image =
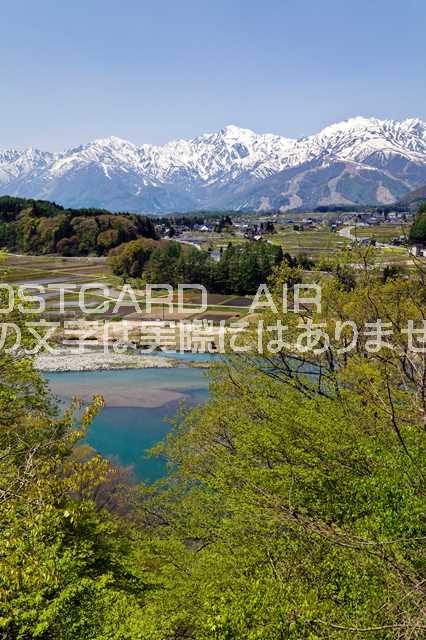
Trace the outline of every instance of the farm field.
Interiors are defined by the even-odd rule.
[[[368,238],[376,240],[378,242],[386,243],[390,242],[395,238],[399,236],[407,236],[410,225],[398,223],[385,223],[380,225],[366,226],[358,226],[352,231],[353,235],[360,238]]]
[[[347,245],[349,241],[326,228],[316,229],[308,229],[301,231],[296,231],[292,228],[285,226],[279,226],[276,234],[268,236],[268,240],[274,244],[279,244],[284,251],[296,256],[304,254],[313,259],[336,251],[336,249],[344,249]]]
[[[201,314],[198,310],[201,304],[201,294],[196,290],[183,291],[183,310],[180,314],[177,310],[169,311],[167,298],[162,290],[152,291],[152,297],[157,300],[151,312],[138,313],[130,299],[125,298],[114,314],[113,310],[120,293],[121,282],[119,278],[113,275],[105,258],[84,257],[72,258],[48,256],[7,255],[4,263],[5,281],[12,285],[21,286],[42,286],[47,290],[42,295],[45,301],[46,313],[49,317],[58,316],[60,308],[60,286],[70,285],[74,290],[63,293],[63,301],[66,317],[80,317],[84,316],[79,307],[79,290],[82,285],[97,284],[108,287],[108,297],[104,296],[100,290],[86,291],[84,297],[87,309],[91,310],[105,302],[109,302],[109,307],[106,311],[98,313],[87,313],[94,319],[165,320],[174,321],[198,319],[216,323],[246,316],[252,301],[251,297],[236,297],[232,295],[209,294],[207,299],[208,309]],[[140,306],[144,309],[145,290],[135,288],[135,294]],[[173,297],[173,303],[177,305],[178,297],[176,292]],[[28,296],[36,292],[27,291]]]

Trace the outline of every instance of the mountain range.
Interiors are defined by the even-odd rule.
[[[179,211],[223,209],[266,211],[316,207],[326,205],[391,204],[400,200],[404,195],[426,183],[426,122],[412,118],[402,121],[356,117],[327,127],[317,134],[299,139],[286,138],[275,134],[261,134],[231,125],[215,133],[203,134],[191,140],[176,140],[160,146],[144,144],[139,146],[116,137],[101,139],[57,153],[30,148],[0,150],[0,194],[52,200],[67,207],[102,207],[110,210],[156,213]]]

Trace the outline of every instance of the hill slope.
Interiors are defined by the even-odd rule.
[[[52,202],[9,197],[0,197],[0,248],[23,253],[40,254],[58,253],[67,256],[85,255],[89,254],[106,255],[113,248],[123,243],[142,237],[155,238],[155,230],[151,219],[133,214],[114,214],[104,210],[92,209],[66,209]]]
[[[415,190],[410,192],[404,196],[401,200],[401,204],[407,205],[415,209],[421,203],[426,201],[426,185],[424,185]]]

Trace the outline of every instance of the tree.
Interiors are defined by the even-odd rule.
[[[298,355],[291,349],[259,355],[255,347],[244,359],[240,356],[213,371],[212,398],[208,404],[182,415],[166,443],[156,450],[169,459],[169,476],[143,504],[149,539],[153,542],[152,559],[161,558],[159,570],[165,590],[150,598],[144,618],[149,637],[308,639],[368,637],[380,639],[424,637],[425,558],[424,483],[426,451],[424,432],[426,404],[425,357],[408,351],[404,327],[407,320],[421,321],[425,301],[423,273],[412,274],[411,281],[398,277],[384,283],[368,268],[357,274],[354,288],[348,291],[336,276],[323,280],[323,306],[320,313],[305,309],[304,316],[326,324],[331,334],[337,320],[353,320],[359,327],[379,316],[392,324],[392,348],[378,354],[367,350],[367,338],[363,337],[351,353],[340,353],[341,341],[334,338],[322,353]],[[298,277],[284,264],[277,274],[276,303],[282,294],[282,284]],[[278,316],[289,329],[289,342],[298,335],[297,317],[290,313]],[[265,326],[278,317],[266,313]]]
[[[426,243],[426,203],[423,203],[419,208],[414,222],[410,230],[409,237],[410,242],[415,243],[415,242]]]
[[[115,484],[114,495],[105,492],[117,473],[109,463],[93,453],[82,458],[79,454],[79,444],[102,401],[99,397],[77,418],[72,407],[60,418],[44,381],[34,369],[32,360],[24,351],[34,347],[34,338],[27,328],[27,317],[13,311],[7,319],[23,332],[20,351],[13,351],[15,339],[13,332],[8,332],[0,356],[0,636],[6,640],[33,639],[81,640],[91,638],[102,640],[117,640],[138,638],[141,625],[142,597],[145,587],[141,572],[131,566],[132,542],[128,524],[111,509],[111,503],[118,504],[120,486]],[[131,494],[125,488],[127,503]]]
[[[108,261],[114,273],[121,276],[137,278],[141,276],[146,264],[154,250],[165,245],[164,241],[162,242],[143,238],[119,245],[110,251]]]
[[[157,248],[152,252],[146,266],[146,277],[148,281],[154,284],[160,284],[165,283],[175,287],[179,282],[177,264],[182,252],[182,247],[178,242],[171,241],[165,245]]]

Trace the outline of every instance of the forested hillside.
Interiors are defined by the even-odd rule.
[[[42,254],[57,253],[66,256],[75,256],[91,254],[105,255],[113,248],[122,243],[141,237],[155,238],[155,231],[152,221],[147,217],[126,213],[116,214],[100,209],[65,209],[57,204],[46,201],[6,197],[0,197],[0,246],[15,252]]]

